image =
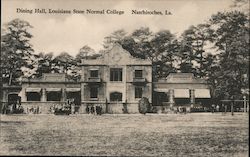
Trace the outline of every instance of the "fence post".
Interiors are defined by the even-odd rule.
[[[246,112],[249,112],[249,101],[246,101]]]
[[[234,114],[234,112],[233,109],[234,111],[233,107],[234,105],[232,100],[231,105],[231,111],[232,117]]]
[[[244,112],[247,112],[247,107],[246,100],[246,96],[243,96],[244,102],[243,101],[244,105]]]

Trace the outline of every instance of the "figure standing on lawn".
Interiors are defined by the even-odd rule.
[[[218,104],[216,107],[216,110],[218,113],[220,108]]]

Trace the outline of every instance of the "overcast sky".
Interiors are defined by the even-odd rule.
[[[149,27],[154,32],[164,29],[167,29],[178,36],[191,25],[194,25],[205,22],[213,14],[230,9],[230,5],[232,5],[232,0],[165,0],[142,0],[138,1],[126,0],[88,0],[36,0],[2,0],[2,19],[2,24],[11,21],[12,19],[19,18],[28,21],[34,28],[30,29],[34,37],[30,40],[34,47],[35,52],[52,52],[56,55],[63,51],[75,56],[83,45],[88,45],[97,51],[101,49],[104,37],[110,35],[114,30],[123,29],[129,33],[134,30],[141,27]],[[16,12],[17,8],[28,9],[44,8],[47,9],[61,9],[70,10],[75,9],[82,10],[91,9],[95,10],[110,9],[122,10],[126,13],[122,15],[97,15],[75,14],[40,14],[18,13]],[[139,10],[154,10],[163,12],[167,10],[172,12],[172,15],[132,15],[130,11],[134,9]]]

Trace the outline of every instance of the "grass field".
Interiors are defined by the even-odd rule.
[[[100,155],[117,156],[193,156],[208,157],[212,156],[216,157],[223,156],[227,157],[234,156],[243,157],[248,156],[248,142],[249,138],[248,131],[248,114],[244,113],[236,113],[233,117],[228,113],[227,115],[207,113],[193,113],[184,115],[180,114],[130,115],[126,114],[118,115],[104,115],[100,116],[88,115],[74,115],[66,116],[44,115],[1,115],[1,127],[0,155],[92,155],[96,156]]]

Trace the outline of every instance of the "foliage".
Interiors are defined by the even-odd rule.
[[[40,54],[36,55],[35,56],[37,60],[37,66],[36,73],[33,75],[38,78],[42,76],[43,73],[51,73],[52,71],[52,65],[53,57],[53,53],[41,53],[43,52],[39,53]]]
[[[242,89],[248,88],[249,84],[249,74],[248,70],[249,66],[249,23],[248,25],[249,20],[246,15],[240,12],[236,11],[231,11],[233,12],[219,13],[211,17],[210,22],[214,27],[214,35],[213,42],[214,42],[218,52],[219,68],[216,74],[217,79],[216,88],[216,95],[219,97],[224,97],[228,98],[234,96],[238,97],[241,93]]]
[[[104,49],[108,49],[112,48],[113,44],[116,43],[121,43],[122,39],[123,40],[127,33],[124,31],[126,30],[120,29],[115,31],[109,36],[106,36],[104,39],[104,43],[103,45]]]
[[[151,108],[148,98],[144,97],[140,99],[139,102],[139,106],[138,104],[139,110],[139,111],[141,114],[145,114],[150,111],[150,106]]]
[[[29,42],[32,37],[32,36],[28,31],[28,30],[33,27],[26,21],[25,21],[18,19],[14,19],[6,24],[4,27],[1,37],[2,38],[1,43],[1,61],[2,59],[1,66],[2,72],[3,82],[7,82],[11,84],[16,81],[24,75],[24,74],[21,68],[24,67],[31,69],[33,69],[31,55],[33,51],[32,46]]]
[[[81,59],[92,59],[92,58],[95,54],[95,50],[90,47],[87,45],[84,46],[80,49],[78,54],[76,56],[76,58],[75,58],[78,63],[81,63]]]

